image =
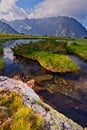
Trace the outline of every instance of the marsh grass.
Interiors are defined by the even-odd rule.
[[[67,45],[67,51],[72,54],[74,54],[84,59],[85,60],[87,60],[87,39],[78,39],[74,42],[71,43],[73,44]]]
[[[34,43],[31,42],[27,44],[18,45],[18,44],[13,48],[12,49],[14,53],[14,54],[35,60],[37,60],[40,64],[42,66],[46,69],[53,72],[61,72],[59,73],[66,72],[74,72],[79,70],[80,68],[66,55],[65,55],[67,52],[66,47],[67,43],[65,42],[58,42],[54,40],[44,40],[42,41],[41,41]]]
[[[0,33],[0,70],[2,70],[3,69],[5,64],[3,59],[2,56],[3,52],[3,48],[2,44],[6,41],[10,40],[23,39],[35,39],[40,38],[41,40],[42,36],[33,36],[29,35],[17,34],[8,34]],[[43,37],[46,38],[50,38],[48,37]]]

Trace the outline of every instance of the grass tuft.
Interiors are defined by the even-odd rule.
[[[32,110],[33,109],[23,105],[23,101],[21,97],[20,96],[15,93],[17,92],[11,92],[7,90],[3,90],[1,91],[0,92],[0,124],[1,122],[0,129],[3,130],[43,130],[42,126],[44,121],[42,116],[40,115],[36,112]],[[11,120],[8,120],[9,119]]]

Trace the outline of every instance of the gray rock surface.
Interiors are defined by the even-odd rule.
[[[58,112],[48,105],[42,102],[38,95],[29,87],[24,83],[23,82],[12,79],[10,79],[6,77],[0,76],[0,90],[2,90],[6,89],[11,91],[15,91],[16,92],[22,97],[24,104],[30,107],[34,110],[35,110],[42,115],[43,115],[43,116],[45,120],[44,126],[46,130],[83,130],[87,130],[87,128],[85,128],[83,129],[81,126],[74,122],[70,119],[69,119],[60,113]]]

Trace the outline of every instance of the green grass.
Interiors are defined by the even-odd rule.
[[[74,39],[76,40],[72,42],[72,44],[67,45],[67,50],[68,52],[76,55],[84,59],[85,60],[87,60],[87,39]]]
[[[41,38],[45,39],[54,38],[54,39],[57,37],[44,36],[45,37],[41,36],[34,36],[30,35],[16,34],[5,34],[1,33],[0,36],[0,70],[2,70],[3,69],[5,64],[2,57],[3,52],[3,48],[2,45],[5,41],[10,40],[23,39],[43,39]]]
[[[59,73],[66,72],[74,72],[79,70],[79,66],[78,68],[77,65],[68,57],[69,56],[62,54],[67,52],[66,49],[66,44],[65,42],[59,43],[61,42],[56,42],[52,40],[48,41],[50,40],[46,41],[41,41],[34,43],[30,42],[29,44],[16,45],[12,50],[13,50],[14,54],[25,57],[25,58],[29,58],[35,60],[37,60],[41,65],[42,66],[46,69],[53,72],[61,72]]]
[[[0,58],[0,70],[2,70],[3,69],[5,64],[3,59],[2,58],[1,56]]]
[[[47,52],[42,52],[39,51],[35,52],[33,54],[25,55],[23,56],[25,57],[33,59],[39,61],[39,62],[41,65],[42,66],[46,69],[51,71],[54,72],[61,72],[59,73],[66,72],[74,72],[78,70],[79,70],[79,66],[78,68],[75,63],[66,55],[59,54],[55,54]]]
[[[66,46],[67,42],[66,44],[66,41],[60,41],[59,39],[59,41],[52,39],[45,39],[38,41],[34,43],[32,41],[29,43],[30,44],[26,46],[30,49],[28,50],[32,49],[36,51],[44,51],[48,52],[62,54],[60,53],[64,54],[67,53]]]
[[[3,90],[1,91],[0,92],[0,119],[1,123],[0,130],[43,130],[42,126],[44,121],[42,116],[41,116],[36,112],[32,110],[32,109],[28,107],[23,105],[23,101],[21,97],[16,94],[16,92],[11,92],[7,90]],[[7,122],[6,124],[6,121],[10,118],[11,119],[8,124]],[[6,125],[3,125],[4,124]]]
[[[54,69],[54,67],[56,67],[55,71],[62,72],[67,72],[71,71],[78,70],[78,67],[69,59],[70,58],[64,55],[67,53],[67,52],[70,53],[75,54],[81,57],[86,60],[87,60],[87,39],[75,39],[63,37],[49,36],[34,36],[30,35],[16,34],[0,34],[0,69],[2,69],[4,67],[4,63],[2,59],[2,54],[3,52],[1,43],[2,43],[7,40],[18,39],[43,39],[35,43],[30,42],[28,45],[27,43],[25,48],[25,45],[20,46],[20,50],[18,47],[18,49],[16,48],[14,53],[21,54],[21,56],[25,56],[25,57],[34,59],[39,61],[42,66],[47,68]],[[66,44],[70,42],[70,44],[68,44],[68,45]],[[48,59],[45,58],[46,55]],[[37,58],[35,55],[36,52]],[[63,54],[63,55],[59,55],[59,54]],[[59,64],[59,60],[61,60],[60,62]],[[43,54],[44,51],[44,56]],[[53,60],[51,59],[54,58]],[[65,46],[67,45],[67,47]],[[39,56],[39,60],[38,58]],[[55,64],[54,62],[55,60]],[[57,40],[59,41],[56,41]],[[38,54],[39,53],[41,54]],[[55,55],[56,54],[58,55]]]
[[[1,42],[0,44],[0,69],[1,71],[4,67],[4,60],[2,59],[3,49]]]
[[[3,52],[3,48],[1,43],[0,45],[0,54],[1,56]]]
[[[5,34],[1,33],[0,36],[0,41],[2,41],[2,42],[7,40],[11,40],[15,39],[13,40],[20,39],[58,39],[56,38],[60,39],[62,39],[55,36],[41,36],[37,35],[37,36],[32,35],[20,34]],[[61,38],[64,39],[66,38]]]
[[[41,125],[43,122],[42,117],[34,112],[33,112],[31,108],[25,107],[23,107],[19,109],[16,113],[14,117],[14,120],[11,125],[11,129],[14,130],[40,130],[41,129]]]
[[[25,39],[23,38],[28,39],[26,38],[31,39],[53,39],[64,40],[68,40],[72,39],[73,40],[72,38],[63,37],[53,36],[44,36],[36,35],[38,36],[34,35],[36,36],[32,35],[22,34],[8,34],[0,33],[0,39],[4,40],[3,39],[3,38],[6,39],[12,39],[10,38],[14,39],[18,38],[19,39],[23,39],[21,38]]]

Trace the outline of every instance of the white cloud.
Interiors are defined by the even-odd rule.
[[[39,3],[28,16],[28,18],[41,18],[54,16],[58,16],[60,15],[65,16],[69,16],[74,17],[80,20],[82,20],[86,18],[87,16],[87,0],[44,0],[44,1]]]
[[[17,19],[22,19],[26,17],[27,17],[27,15],[24,9],[17,6],[16,5],[17,0],[1,0],[0,3],[0,19],[3,18],[1,19],[5,19],[9,21]]]

